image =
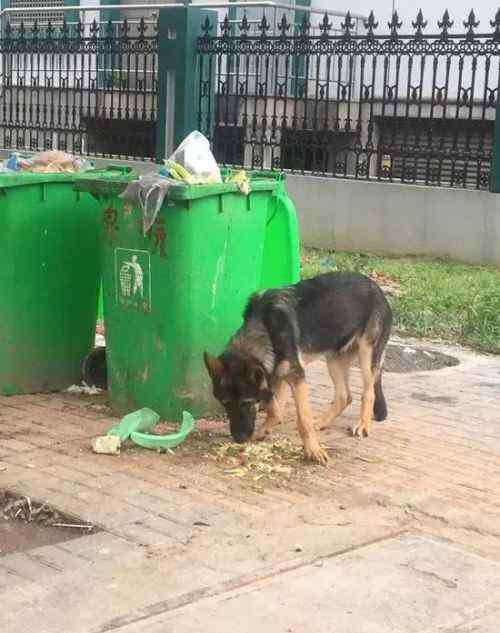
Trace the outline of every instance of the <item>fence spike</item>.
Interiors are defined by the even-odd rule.
[[[366,21],[364,21],[364,25],[367,30],[367,34],[366,34],[369,39],[373,39],[374,35],[374,31],[378,28],[379,24],[378,21],[376,21],[375,17],[374,12],[372,9]]]
[[[286,40],[287,34],[287,33],[290,29],[290,25],[287,20],[286,15],[284,12],[278,26],[278,29],[280,33],[280,39],[282,40]]]
[[[350,11],[347,11],[346,15],[345,16],[344,22],[341,23],[341,27],[344,31],[343,35],[344,39],[350,39],[352,35],[351,32],[353,28],[354,30],[355,24],[355,23],[352,19]]]
[[[221,24],[221,35],[223,38],[227,38],[230,36],[231,32],[231,25],[228,14],[227,12],[222,23]]]
[[[398,37],[398,31],[402,26],[402,21],[400,21],[397,11],[393,12],[391,20],[388,24],[388,25],[390,29],[390,35],[391,39],[396,40]]]
[[[140,20],[138,28],[138,34],[140,39],[144,39],[145,35],[146,34],[148,30],[148,26],[145,21],[144,17],[141,17]]]
[[[494,20],[490,21],[490,25],[495,29],[493,35],[493,41],[498,42],[500,41],[500,8],[498,8],[497,12],[496,12]]]
[[[449,31],[453,26],[454,22],[450,18],[449,12],[446,8],[443,14],[442,20],[437,23],[439,29],[441,29],[441,40],[447,41],[449,37]]]
[[[299,25],[299,33],[301,38],[306,38],[308,35],[310,27],[310,22],[306,13],[304,13]]]
[[[213,27],[208,16],[209,15],[207,15],[201,26],[201,29],[204,37],[207,38],[210,36],[210,33],[213,29]]]
[[[246,10],[243,15],[243,17],[238,27],[241,33],[241,37],[242,39],[246,39],[248,35],[248,32],[250,28],[250,25],[247,17]]]
[[[319,27],[321,34],[322,39],[328,37],[328,34],[332,28],[332,24],[329,20],[328,13],[325,11],[324,15],[321,22],[320,21]]]
[[[90,33],[92,38],[97,38],[99,31],[99,25],[96,19],[94,18],[91,24],[90,29]]]
[[[466,21],[463,22],[463,26],[467,29],[466,36],[466,41],[472,42],[475,38],[475,28],[479,27],[480,22],[476,20],[475,14],[473,10],[471,10]]]
[[[428,23],[424,18],[422,10],[420,8],[417,14],[416,20],[412,22],[412,27],[416,30],[415,35],[415,39],[422,39],[423,35],[423,31],[426,27]]]
[[[260,39],[264,41],[267,37],[267,31],[269,30],[270,26],[269,22],[267,21],[265,13],[264,13],[261,21],[259,25],[258,24],[258,28],[261,33]]]

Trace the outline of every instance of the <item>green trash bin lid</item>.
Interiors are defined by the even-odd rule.
[[[84,173],[88,175],[90,172],[66,172],[44,173],[20,172],[0,172],[0,189],[4,189],[36,184],[57,183],[64,183],[68,182],[73,183],[75,179],[81,177]]]
[[[114,196],[118,195],[126,189],[128,183],[139,178],[138,174],[128,167],[110,166],[106,169],[94,171],[80,174],[75,182],[75,188],[80,191],[87,191],[97,195]],[[191,200],[228,193],[239,193],[238,183],[230,182],[221,183],[199,184],[194,185],[180,184],[169,189],[168,196],[170,200]],[[251,193],[257,191],[273,191],[277,189],[284,176],[280,173],[264,172],[247,172],[251,183]],[[232,170],[224,170],[222,173],[224,177],[230,174]]]

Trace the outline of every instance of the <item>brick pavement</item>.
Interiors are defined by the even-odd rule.
[[[102,399],[60,394],[0,398],[0,486],[32,496],[102,527],[101,533],[0,558],[1,632],[93,633],[123,629],[152,617],[296,568],[407,532],[429,534],[492,561],[500,562],[500,358],[436,346],[460,359],[459,366],[428,372],[385,375],[385,388],[390,410],[389,420],[375,425],[370,439],[355,440],[345,431],[358,413],[360,388],[359,371],[353,370],[353,405],[321,438],[331,448],[332,458],[328,469],[305,464],[290,482],[267,485],[263,492],[223,471],[203,448],[205,430],[174,455],[161,455],[137,449],[125,450],[119,458],[93,455],[88,446],[92,437],[105,431],[112,422]],[[314,409],[326,408],[333,391],[322,363],[309,368]],[[278,433],[296,439],[291,415]],[[226,431],[222,424],[207,425],[213,438]]]

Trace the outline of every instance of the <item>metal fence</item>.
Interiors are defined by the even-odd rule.
[[[293,26],[285,13],[274,30],[265,15],[254,29],[245,16],[237,24],[227,16],[219,25],[205,23],[197,43],[200,71],[199,128],[212,139],[218,160],[222,162],[253,168],[277,169],[354,179],[391,181],[432,185],[488,188],[495,112],[499,96],[500,9],[485,34],[477,31],[479,24],[472,10],[457,35],[447,10],[438,24],[438,32],[429,35],[426,31],[428,25],[420,11],[416,17],[410,33],[403,33],[401,22],[396,12],[385,29],[371,13],[361,26],[348,14],[337,29],[327,15],[312,27],[309,14],[304,14],[300,23]]]
[[[154,156],[157,102],[157,42],[156,25],[142,19],[136,22],[106,23],[89,23],[45,22],[41,27],[37,21],[28,26],[21,20],[5,25],[0,41],[0,148],[40,150],[54,148],[90,155],[150,158]]]
[[[379,24],[372,13],[365,18],[327,14],[317,17],[308,10],[234,6],[212,23],[207,18],[194,45],[189,48],[198,61],[192,71],[194,102],[188,105],[197,115],[197,127],[210,138],[218,161],[254,169],[275,169],[337,177],[487,189],[489,185],[495,112],[499,99],[500,10],[483,33],[472,11],[463,23],[455,25],[446,11],[433,35],[420,11],[408,34],[395,13],[388,24]],[[13,23],[3,26],[0,39],[0,148],[37,150],[56,148],[87,155],[153,159],[162,150],[158,143],[167,128],[165,103],[157,103],[161,80],[172,68],[161,51],[157,21],[143,19],[71,24],[63,20],[24,23],[16,14]],[[162,38],[182,37],[170,29],[167,19]]]

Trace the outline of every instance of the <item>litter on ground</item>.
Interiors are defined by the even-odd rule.
[[[286,480],[291,477],[296,469],[303,461],[303,452],[300,446],[296,446],[289,439],[281,438],[271,442],[266,441],[251,443],[244,445],[228,442],[224,442],[215,449],[215,459],[223,468],[224,474],[233,477],[250,479],[254,484],[258,484],[262,479],[275,480],[281,478]]]
[[[109,429],[107,435],[95,438],[92,442],[92,450],[97,453],[116,455],[120,453],[121,444],[130,439],[134,443],[145,448],[162,452],[168,451],[182,443],[195,427],[195,420],[189,412],[184,411],[182,423],[178,431],[168,434],[161,435],[154,432],[160,420],[160,416],[154,411],[148,408],[142,408],[123,417],[119,424]]]
[[[80,385],[72,385],[66,389],[66,392],[72,394],[97,395],[103,392],[102,390],[96,387],[90,387],[84,383]]]
[[[92,449],[96,454],[118,455],[120,454],[121,444],[121,439],[117,436],[107,435],[98,437],[92,440]]]

